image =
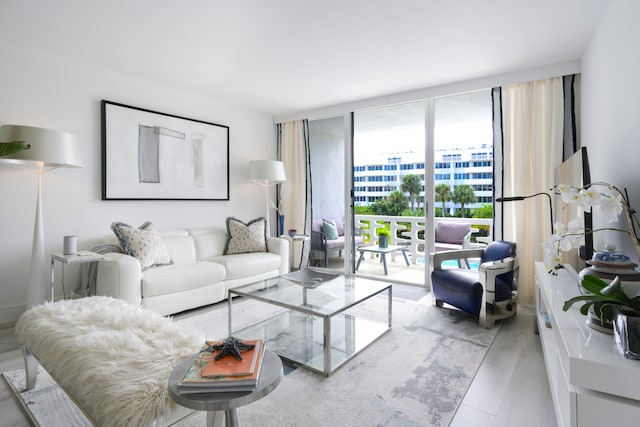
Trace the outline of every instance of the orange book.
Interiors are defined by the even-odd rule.
[[[255,345],[253,349],[247,350],[241,352],[242,360],[237,360],[234,355],[229,354],[216,361],[215,357],[222,351],[218,350],[214,351],[210,360],[203,368],[202,373],[202,378],[228,377],[245,376],[250,376],[256,372],[256,369],[259,365],[260,359],[263,349],[264,342],[261,340],[248,340],[243,343]],[[212,345],[222,344],[220,342],[207,341],[207,344]]]

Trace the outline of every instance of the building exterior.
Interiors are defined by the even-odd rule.
[[[451,192],[458,185],[466,184],[473,187],[478,202],[468,205],[464,208],[473,208],[482,204],[493,203],[493,149],[491,145],[484,144],[479,147],[447,149],[435,150],[434,155],[435,160],[433,169],[435,185],[443,183],[450,186]],[[425,168],[424,153],[411,152],[407,153],[397,153],[380,156],[386,161],[378,163],[356,164],[354,168],[354,187],[355,205],[360,206],[369,206],[377,200],[383,199],[393,192],[400,189],[403,176],[409,174],[419,175],[422,181],[423,189],[420,194],[420,209],[424,206],[424,190]],[[447,214],[453,215],[461,206],[449,201],[447,205]],[[435,207],[442,207],[440,203]]]

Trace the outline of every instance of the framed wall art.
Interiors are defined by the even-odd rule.
[[[162,113],[103,100],[101,104],[102,126],[102,200],[229,200],[229,127],[212,123]]]

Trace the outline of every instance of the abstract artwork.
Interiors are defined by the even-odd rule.
[[[156,112],[103,100],[101,104],[102,118],[102,200],[229,200],[229,127],[212,123]]]

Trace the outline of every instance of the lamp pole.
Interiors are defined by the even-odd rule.
[[[548,197],[549,204],[550,220],[550,230],[553,234],[553,222],[554,220],[553,215],[552,200],[550,195],[546,192],[540,192],[531,195],[523,196],[514,196],[497,198],[495,202],[501,203],[505,202],[518,201],[522,201],[526,199],[544,195]]]

